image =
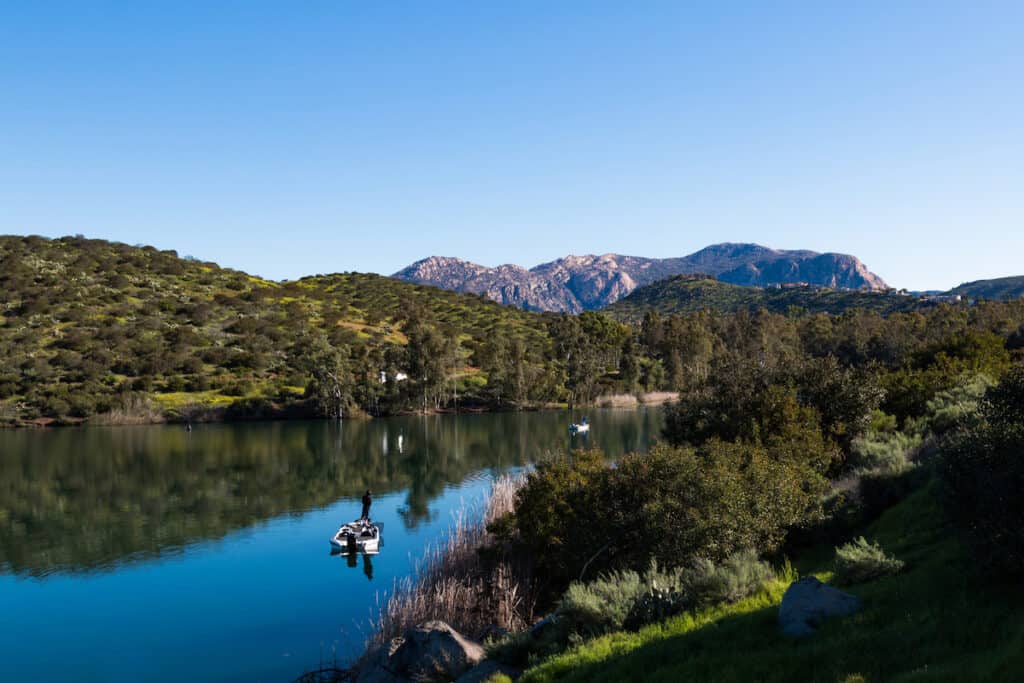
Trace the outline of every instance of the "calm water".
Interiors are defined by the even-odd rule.
[[[286,681],[324,661],[343,660],[358,651],[378,598],[410,569],[412,559],[449,526],[454,511],[481,498],[493,477],[584,440],[567,434],[567,413],[538,413],[396,418],[355,422],[289,422],[198,426],[190,434],[180,427],[163,426],[0,431],[0,680],[173,681]],[[645,449],[661,428],[661,412],[649,411],[591,411],[592,433],[585,439],[614,456]],[[353,561],[329,554],[328,539],[340,523],[359,516],[359,498],[366,487],[374,490],[373,518],[385,524],[381,554]]]

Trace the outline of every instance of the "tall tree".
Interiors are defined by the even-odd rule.
[[[306,361],[311,377],[304,394],[313,400],[321,413],[326,417],[342,419],[354,406],[353,392],[355,385],[350,366],[349,350],[347,346],[338,347],[332,346],[325,338],[319,337],[308,347]]]

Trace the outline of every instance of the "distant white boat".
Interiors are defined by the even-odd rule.
[[[569,429],[570,433],[576,434],[581,433],[585,433],[589,431],[590,426],[588,421],[586,417],[583,417],[580,423],[574,423],[570,424]]]
[[[330,540],[332,548],[344,554],[360,552],[370,555],[378,554],[381,538],[381,525],[367,520],[357,520],[352,522],[342,525]]]

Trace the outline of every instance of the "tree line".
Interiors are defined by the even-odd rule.
[[[500,306],[481,297],[410,284],[379,276],[347,273],[276,283],[168,252],[95,240],[2,237],[0,245],[0,422],[14,423],[37,419],[82,420],[147,403],[154,412],[182,419],[214,414],[231,418],[279,414],[342,416],[469,408],[513,409],[553,403],[585,406],[604,395],[674,390],[694,406],[707,396],[709,379],[747,365],[816,374],[822,387],[849,384],[877,388],[881,409],[902,422],[924,415],[929,401],[970,373],[1001,377],[1024,346],[1024,302],[982,302],[973,306],[951,304],[888,315],[856,308],[836,316],[799,310],[665,315],[649,310],[639,323],[624,323],[598,311],[577,315],[536,313]]]

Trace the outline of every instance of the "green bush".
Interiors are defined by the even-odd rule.
[[[927,402],[927,413],[926,426],[930,432],[940,435],[950,431],[965,419],[977,413],[981,399],[994,383],[987,375],[980,374],[972,376],[966,376],[955,386],[937,393],[934,398]]]
[[[835,573],[836,582],[842,584],[853,584],[900,572],[904,566],[904,562],[886,554],[877,543],[873,544],[867,542],[862,536],[842,546],[836,548]]]
[[[629,570],[611,573],[589,583],[573,582],[560,603],[559,618],[563,635],[578,634],[591,637],[622,629],[635,630],[647,624],[663,620],[686,610],[739,600],[752,594],[776,575],[770,565],[759,560],[756,552],[745,550],[734,554],[719,563],[703,558],[694,560],[686,567],[662,570],[654,560],[643,574]]]
[[[608,574],[586,584],[575,582],[570,585],[561,602],[559,610],[560,616],[567,631],[589,636],[595,636],[622,628],[633,607],[648,587],[637,572],[627,570]]]
[[[775,577],[775,572],[768,563],[759,560],[757,553],[751,550],[744,550],[732,555],[722,562],[717,564],[709,560],[703,559],[696,560],[683,576],[684,588],[689,604],[700,607],[729,602],[735,602],[752,594],[766,582]]]
[[[551,594],[561,594],[573,581],[621,570],[645,571],[653,559],[664,566],[682,566],[700,556],[718,562],[741,550],[752,547],[767,553],[778,548],[790,527],[806,523],[818,516],[819,498],[826,484],[813,463],[806,462],[805,443],[814,444],[813,433],[806,439],[774,440],[771,446],[711,440],[699,449],[656,447],[646,455],[627,455],[613,468],[596,453],[576,453],[573,458],[540,464],[520,491],[512,517],[492,526],[492,534],[536,561],[539,571],[548,578]]]
[[[978,418],[971,424],[963,427],[944,441],[940,472],[947,490],[947,509],[975,546],[981,563],[985,566],[1017,576],[1024,575],[1024,499],[1020,492],[1024,489],[1024,365],[1018,365],[996,386],[989,390],[980,404]]]
[[[859,471],[882,470],[889,472],[900,472],[910,467],[908,454],[921,444],[921,437],[917,435],[910,435],[898,432],[873,432],[853,441],[851,457],[849,463],[851,469]]]

